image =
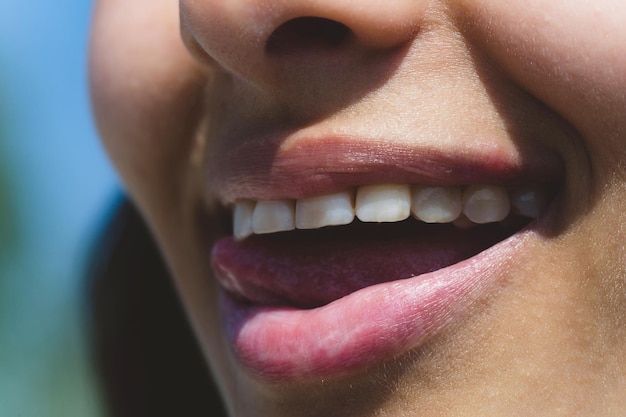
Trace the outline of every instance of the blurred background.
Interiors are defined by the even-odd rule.
[[[1,0],[0,5],[0,416],[75,417],[100,416],[97,391],[94,387],[83,320],[85,316],[84,281],[81,275],[90,243],[118,188],[117,180],[100,147],[90,114],[86,70],[86,53],[92,1],[88,0],[62,2],[49,0]]]

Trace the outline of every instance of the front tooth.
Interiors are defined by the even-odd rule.
[[[355,217],[352,194],[349,190],[333,194],[296,200],[296,227],[299,229],[314,229],[326,226],[343,225],[351,223]]]
[[[410,189],[409,185],[372,185],[359,187],[356,198],[356,215],[362,222],[394,222],[401,221],[409,217],[410,213]]]
[[[540,214],[547,204],[548,199],[546,191],[541,189],[522,188],[511,191],[511,203],[514,208],[516,213],[531,218],[538,218]]]
[[[271,200],[269,201],[259,201],[255,207],[252,218],[252,224],[253,232],[257,234],[262,234],[293,230],[295,228],[294,213],[294,202],[291,200]]]
[[[235,204],[233,216],[233,232],[234,236],[237,240],[241,240],[253,234],[252,220],[255,204],[251,201],[240,201]]]
[[[505,189],[498,186],[474,185],[467,188],[463,195],[463,212],[472,222],[480,224],[500,221],[507,217],[510,209],[510,203],[508,195]]]
[[[451,222],[458,218],[462,211],[462,199],[460,187],[437,187],[415,186],[412,191],[412,201],[411,210],[416,218],[427,223],[446,223]]]

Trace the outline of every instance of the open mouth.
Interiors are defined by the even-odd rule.
[[[312,378],[324,378],[359,370],[418,348],[453,320],[461,320],[477,299],[501,286],[525,251],[532,250],[536,236],[557,205],[562,164],[557,155],[534,148],[523,155],[492,147],[489,151],[446,152],[442,149],[392,147],[342,138],[306,141],[268,154],[267,145],[254,140],[232,150],[216,164],[212,173],[225,205],[232,207],[233,235],[218,239],[212,250],[211,265],[221,290],[220,309],[226,337],[237,362],[250,374],[265,381],[289,382]]]
[[[468,259],[518,231],[542,213],[549,200],[550,190],[544,185],[514,186],[510,187],[487,185],[455,186],[428,186],[384,184],[363,186],[332,194],[295,200],[241,201],[235,204],[233,211],[233,240],[222,242],[216,249],[214,267],[222,285],[232,296],[243,302],[259,305],[287,306],[306,310],[323,306],[364,288],[385,282],[407,279],[435,271]]]

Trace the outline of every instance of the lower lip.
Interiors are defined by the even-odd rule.
[[[266,381],[283,382],[340,375],[359,370],[418,348],[449,324],[462,318],[478,298],[496,287],[506,276],[506,264],[519,249],[527,234],[532,232],[526,229],[466,260],[439,270],[408,279],[383,283],[364,288],[324,306],[308,310],[283,307],[251,305],[241,302],[222,290],[220,307],[228,339],[239,362],[251,374]]]

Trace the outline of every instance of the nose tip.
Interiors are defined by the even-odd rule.
[[[336,50],[340,46],[348,44],[362,51],[388,49],[401,45],[413,38],[418,31],[426,6],[426,0],[396,0],[392,1],[364,0],[180,0],[181,24],[184,39],[194,53],[204,59],[208,57],[230,72],[254,82],[263,80],[280,61],[284,63],[286,57],[305,54],[312,50],[319,52]]]

